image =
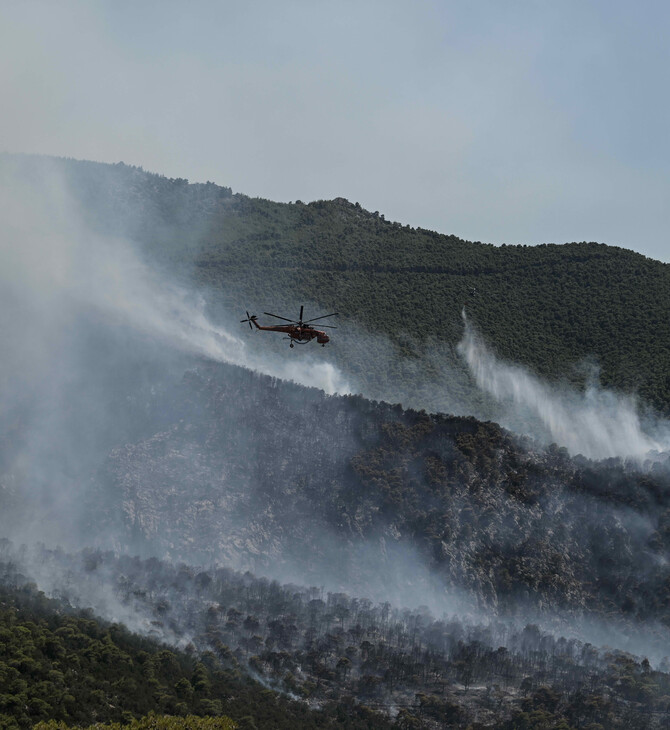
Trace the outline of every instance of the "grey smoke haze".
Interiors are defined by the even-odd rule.
[[[14,329],[21,332],[38,348],[44,336],[58,332],[80,312],[93,310],[113,324],[136,331],[170,348],[220,361],[248,367],[261,372],[323,389],[329,393],[350,391],[350,387],[332,364],[303,357],[300,361],[280,362],[249,353],[243,340],[209,321],[205,313],[205,303],[200,295],[189,293],[144,261],[126,239],[104,237],[89,230],[54,165],[50,174],[40,181],[41,195],[36,195],[33,188],[12,176],[4,181],[0,206],[2,284],[10,291],[17,305],[16,314],[31,311],[30,329],[21,320],[14,322]]]
[[[61,550],[49,551],[43,545],[15,548],[7,541],[0,543],[0,559],[14,564],[25,580],[35,581],[46,594],[64,600],[74,607],[91,609],[106,620],[125,624],[131,630],[183,648],[192,641],[193,609],[203,611],[215,604],[210,596],[182,595],[176,575],[183,570],[192,578],[201,570],[213,570],[204,566],[163,563],[163,570],[171,571],[170,580],[157,579],[149,562],[134,561],[135,574],[129,578],[115,564],[116,556],[89,550],[68,554]],[[398,547],[390,557],[401,560],[399,576],[387,586],[382,586],[383,576],[373,582],[369,589],[353,594],[349,585],[341,586],[330,576],[309,590],[355,596],[379,605],[384,603],[404,612],[415,611],[425,616],[454,622],[466,631],[478,626],[486,632],[491,646],[507,646],[512,633],[521,631],[530,623],[535,624],[544,634],[587,642],[607,652],[618,649],[640,657],[645,656],[656,666],[668,662],[667,627],[653,623],[634,624],[618,620],[605,621],[589,612],[538,612],[534,606],[518,605],[513,613],[499,613],[477,609],[464,593],[452,587],[439,586],[429,577],[423,564],[414,563],[413,551]],[[288,576],[277,574],[268,578],[280,581],[289,592],[308,590],[304,575],[293,581]],[[164,611],[157,622],[156,603],[165,598]],[[405,574],[405,569],[418,570],[415,575]],[[398,578],[404,578],[406,582],[401,586]]]
[[[98,365],[112,371],[134,357],[140,344],[149,359],[160,361],[163,369],[181,373],[192,355],[245,366],[331,392],[346,392],[350,387],[338,369],[328,362],[302,359],[300,366],[280,358],[259,356],[238,335],[209,321],[203,300],[151,267],[125,239],[100,237],[89,230],[56,172],[41,179],[39,195],[33,192],[32,184],[3,180],[0,198],[0,294],[2,298],[1,331],[6,350],[1,366],[0,397],[6,414],[28,395],[31,404],[29,436],[16,452],[11,472],[19,485],[36,486],[38,511],[31,510],[27,521],[18,527],[24,539],[37,537],[58,542],[70,531],[75,546],[80,538],[73,529],[78,502],[86,487],[80,480],[99,454],[96,437],[109,419],[104,384],[89,378]],[[591,456],[619,455],[633,442],[636,456],[651,448],[631,403],[608,394],[585,400],[578,394],[554,390],[521,369],[498,362],[469,328],[460,348],[481,388],[511,405],[509,413],[518,418],[520,411],[543,420],[552,440],[569,439],[572,419],[578,416],[584,424],[578,451]],[[403,605],[429,604],[436,614],[453,611],[468,612],[468,597],[452,589],[429,591],[430,574],[414,552],[405,546],[390,547],[381,565],[379,544],[361,544],[350,558],[361,565],[359,588],[377,564],[386,569],[366,586],[373,598]],[[351,590],[352,582],[346,572],[317,572],[332,589]],[[110,339],[97,360],[90,347],[87,331],[97,331],[101,339]],[[113,596],[106,587],[99,596],[100,610],[116,616]],[[71,396],[76,398],[85,423],[70,427]],[[626,440],[620,439],[615,426],[622,413],[626,416]],[[299,580],[299,574],[286,567],[284,580]],[[74,590],[78,577],[71,576]]]
[[[566,385],[550,385],[521,366],[500,361],[488,347],[463,310],[464,334],[458,348],[479,388],[493,397],[502,407],[500,423],[513,430],[523,429],[536,438],[565,447],[573,455],[581,454],[593,460],[614,457],[643,459],[650,451],[670,451],[670,424],[659,420],[643,423],[636,399],[631,395],[620,394],[601,388],[595,383],[588,386],[582,393]]]
[[[75,548],[79,540],[77,524],[90,475],[121,433],[133,432],[142,418],[141,402],[118,403],[118,394],[149,392],[167,381],[176,382],[197,357],[244,366],[263,373],[320,388],[331,393],[351,390],[342,373],[319,352],[320,359],[305,353],[298,359],[251,349],[242,339],[207,318],[203,297],[176,284],[172,277],[150,265],[127,239],[106,237],[90,230],[56,167],[44,162],[35,177],[18,175],[16,169],[0,169],[0,335],[4,347],[0,364],[0,414],[6,439],[1,445],[6,467],[0,488],[18,501],[27,496],[20,532],[47,540],[64,541]]]

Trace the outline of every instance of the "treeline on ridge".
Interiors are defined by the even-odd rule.
[[[211,302],[229,313],[248,309],[290,312],[307,302],[341,313],[344,330],[337,335],[346,339],[348,322],[389,338],[402,358],[420,358],[426,346],[453,346],[461,337],[460,311],[465,300],[473,320],[502,358],[522,363],[548,378],[563,377],[583,384],[584,374],[575,367],[586,358],[598,362],[602,384],[638,394],[647,402],[666,413],[670,408],[670,266],[624,249],[593,243],[494,246],[393,223],[344,199],[287,204],[247,197],[211,183],[201,184],[150,174],[132,166],[9,156],[19,174],[31,165],[36,176],[41,164],[57,165],[82,205],[89,223],[99,231],[133,238],[161,266],[170,265],[178,272],[193,271],[193,281],[207,292]],[[367,363],[386,370],[379,378],[397,376],[387,358],[370,356],[366,349],[379,347],[374,338],[347,344],[339,364],[359,366],[355,372],[365,386]],[[435,375],[435,366],[424,358],[428,376]],[[468,296],[469,286],[477,286],[477,296]],[[333,357],[338,358],[338,347],[332,346]]]

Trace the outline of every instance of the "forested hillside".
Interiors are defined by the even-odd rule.
[[[74,559],[59,551],[7,551],[5,556],[46,590],[174,642],[195,639],[198,651],[218,648],[221,660],[230,660],[229,648],[238,664],[308,701],[403,708],[398,727],[468,727],[475,719],[489,725],[515,717],[533,727],[530,718],[582,728],[584,718],[612,727],[655,727],[665,711],[666,677],[643,662],[645,654],[659,668],[668,654],[669,473],[666,455],[652,454],[643,465],[570,459],[563,449],[543,451],[490,423],[413,411],[355,396],[334,396],[234,367],[200,362],[177,384],[120,398],[135,412],[144,413],[142,432],[113,450],[82,496],[80,535],[124,553],[165,556],[172,564],[88,549]],[[7,481],[0,492],[5,522],[24,521],[26,508],[12,511],[20,496]],[[199,563],[232,566],[301,583],[281,589],[277,584],[223,568],[208,570],[188,567]],[[151,710],[174,713],[176,705],[162,701],[137,706],[136,716]],[[394,606],[427,604],[437,612],[390,610]],[[588,643],[632,651],[636,656],[588,647]],[[37,717],[71,718],[45,708]],[[447,616],[470,616],[471,625]]]
[[[459,313],[464,301],[481,331],[504,358],[529,365],[542,375],[567,374],[584,357],[595,356],[602,367],[602,383],[626,389],[635,388],[658,404],[670,402],[670,383],[665,365],[670,363],[670,268],[632,252],[593,243],[525,247],[513,246],[493,247],[427,231],[404,228],[340,199],[304,205],[283,206],[265,201],[241,200],[231,215],[222,215],[196,262],[203,281],[226,290],[236,280],[249,301],[262,303],[281,297],[283,306],[291,312],[290,296],[321,303],[328,311],[340,310],[373,331],[384,333],[397,342],[404,353],[420,352],[425,342],[457,343],[462,333]],[[245,234],[228,226],[235,217],[242,221],[259,219],[266,222],[267,230]],[[469,286],[477,286],[475,297],[469,295]]]
[[[0,568],[0,726],[6,730],[33,727],[37,722],[51,720],[67,726],[87,726],[95,723],[130,722],[149,713],[218,718],[201,726],[202,730],[221,730],[273,728],[299,729],[336,728],[355,730],[390,727],[390,723],[377,713],[325,703],[323,712],[310,712],[305,705],[268,690],[249,678],[229,650],[197,656],[192,645],[184,652],[131,632],[121,625],[105,623],[89,612],[74,611],[67,602],[47,599],[10,563],[1,562]],[[176,722],[164,722],[164,728],[195,727]],[[141,722],[130,726],[141,729]]]
[[[365,595],[397,585],[400,602],[416,591],[448,601],[464,592],[466,605],[476,605],[487,612],[591,612],[633,625],[640,620],[670,626],[666,554],[670,549],[670,471],[666,455],[657,455],[641,467],[614,459],[601,463],[569,458],[564,449],[541,450],[520,441],[494,424],[482,424],[474,419],[427,415],[354,396],[326,396],[321,392],[228,366],[208,365],[188,373],[179,389],[165,393],[163,409],[171,415],[152,436],[112,451],[99,480],[99,497],[92,501],[94,511],[108,501],[116,506],[125,546],[193,563],[215,561],[319,584],[347,587]],[[105,506],[92,522],[110,519],[112,512]]]
[[[52,165],[65,176],[87,219],[97,230],[127,236],[140,243],[157,265],[169,266],[205,289],[214,312],[232,319],[237,313],[271,311],[293,317],[302,302],[340,313],[341,330],[333,338],[332,355],[374,397],[381,397],[390,380],[400,394],[411,392],[418,385],[407,381],[438,376],[446,360],[456,362],[452,348],[463,334],[459,312],[466,299],[471,317],[501,357],[524,364],[546,377],[561,376],[579,382],[585,375],[577,366],[586,358],[600,365],[602,384],[637,393],[660,410],[670,409],[670,267],[627,250],[594,243],[497,247],[390,222],[344,199],[286,204],[250,198],[211,183],[197,184],[147,173],[135,167],[39,158],[4,157],[3,165],[30,171],[39,186],[44,165]],[[420,370],[404,369],[397,356],[420,360]],[[392,358],[384,348],[385,337],[393,344]],[[469,296],[469,286],[477,287],[476,296]]]
[[[121,607],[143,621],[154,636],[169,635],[176,641],[190,640],[186,654],[94,620],[90,612],[82,616],[24,586],[12,563],[0,563],[0,579],[18,586],[13,593],[0,589],[7,610],[0,613],[5,649],[0,661],[8,682],[3,700],[5,728],[26,726],[28,718],[53,717],[86,723],[90,718],[131,717],[152,708],[178,716],[170,720],[132,723],[128,730],[193,728],[229,730],[221,711],[235,719],[238,728],[327,728],[419,730],[499,728],[537,730],[605,727],[626,730],[662,727],[669,708],[670,676],[639,657],[572,639],[559,638],[533,624],[513,626],[499,622],[471,623],[446,615],[436,619],[424,608],[412,611],[312,588],[285,585],[224,569],[199,569],[87,550],[77,555],[39,549],[30,555],[14,553],[14,560],[44,563],[51,572],[71,576],[71,596],[78,601],[99,596],[101,582],[115,594]],[[240,675],[247,666],[263,683],[302,700],[303,704],[274,693]],[[210,717],[201,721],[185,718],[189,712]],[[13,553],[4,546],[5,560]],[[379,712],[390,710],[391,720]]]
[[[345,200],[282,204],[247,197],[210,183],[193,185],[126,166],[5,155],[0,158],[6,248],[0,323],[5,347],[0,375],[0,530],[3,570],[0,725],[126,723],[151,714],[230,718],[241,727],[462,728],[655,728],[667,721],[670,642],[670,466],[666,422],[649,417],[642,426],[634,402],[606,394],[592,409],[565,407],[564,424],[643,443],[628,459],[588,460],[585,436],[571,451],[502,429],[468,354],[463,321],[472,322],[496,353],[545,377],[585,384],[597,363],[605,384],[640,394],[646,403],[670,413],[670,267],[618,248],[593,243],[499,248],[392,223]],[[309,316],[338,310],[330,346],[290,350],[281,338],[240,325],[244,311],[295,316],[303,303]],[[173,652],[45,599],[29,582],[50,594],[188,650]],[[543,384],[529,393],[549,409],[589,398]],[[332,395],[297,383],[329,384]],[[268,688],[245,679],[247,671]]]

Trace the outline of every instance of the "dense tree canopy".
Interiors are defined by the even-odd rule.
[[[91,226],[103,232],[126,236],[139,243],[157,266],[169,266],[207,290],[213,307],[224,306],[229,315],[246,310],[294,312],[302,302],[341,312],[343,329],[331,353],[375,398],[380,395],[379,383],[391,379],[401,391],[417,387],[392,363],[396,355],[408,358],[422,357],[425,376],[435,375],[436,364],[423,354],[434,350],[444,359],[462,335],[461,308],[467,299],[470,315],[501,357],[524,364],[544,376],[584,380],[576,366],[586,358],[599,364],[603,384],[636,393],[659,409],[670,410],[670,266],[621,248],[588,242],[531,246],[505,245],[498,247],[391,222],[344,199],[286,204],[247,197],[210,183],[201,184],[149,174],[136,167],[61,160],[52,162],[63,173]],[[24,173],[27,167],[37,181],[46,158],[6,158]],[[363,331],[385,337],[394,345],[394,358],[381,357],[381,340],[368,337],[358,340]],[[469,297],[469,286],[477,287],[477,295]]]
[[[0,564],[3,582],[0,588],[0,726],[6,730],[32,727],[38,722],[55,721],[45,727],[88,726],[94,723],[121,723],[129,729],[195,727],[171,720],[138,720],[150,712],[184,717],[188,715],[217,718],[196,725],[201,730],[228,730],[232,728],[339,728],[385,728],[390,726],[381,716],[369,712],[365,722],[351,714],[344,722],[337,720],[337,706],[330,712],[310,712],[306,706],[267,690],[247,676],[232,657],[227,666],[212,654],[201,659],[192,651],[179,651],[130,632],[121,625],[100,622],[90,612],[76,613],[65,604],[46,598],[6,564]]]

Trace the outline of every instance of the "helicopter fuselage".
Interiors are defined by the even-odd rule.
[[[260,330],[285,333],[293,341],[301,343],[305,343],[310,341],[316,339],[318,343],[324,345],[329,342],[330,338],[325,332],[308,326],[286,325],[262,326],[253,320],[255,327]]]
[[[241,323],[248,323],[251,328],[254,326],[259,330],[275,332],[286,334],[290,342],[290,347],[293,348],[295,343],[306,344],[314,339],[324,347],[330,340],[329,336],[322,330],[318,330],[311,325],[311,322],[335,316],[339,313],[336,312],[319,316],[305,321],[303,318],[304,306],[301,305],[299,319],[293,320],[268,312],[264,312],[265,315],[288,322],[288,324],[264,326],[258,324],[256,315],[252,315],[247,311],[247,319],[241,321]],[[321,325],[327,328],[337,328],[331,325]]]

